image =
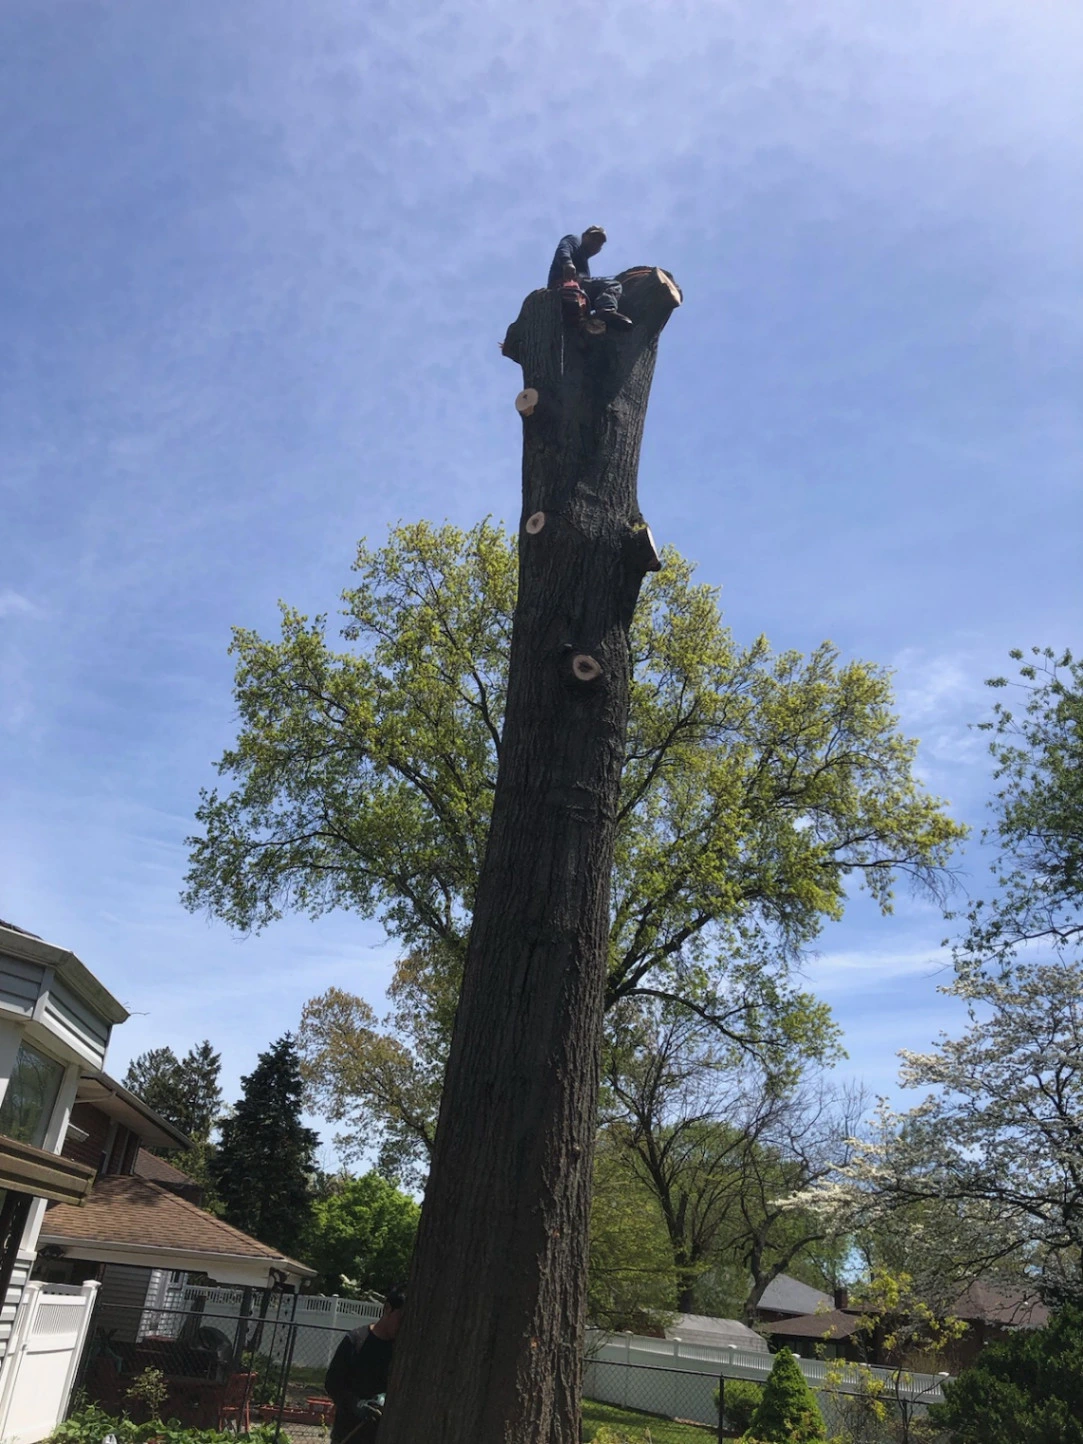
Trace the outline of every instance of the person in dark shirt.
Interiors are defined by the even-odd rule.
[[[613,278],[590,276],[590,259],[599,253],[607,238],[604,229],[598,226],[590,226],[580,235],[570,234],[563,237],[557,247],[550,267],[547,284],[551,288],[558,288],[566,281],[575,280],[587,296],[595,313],[609,325],[626,328],[634,323],[618,310],[622,289],[620,282]]]
[[[374,1439],[382,1407],[371,1403],[386,1393],[394,1342],[402,1316],[406,1296],[399,1289],[387,1294],[382,1315],[374,1324],[363,1326],[346,1335],[339,1344],[325,1377],[325,1390],[336,1406],[330,1444],[368,1444]]]

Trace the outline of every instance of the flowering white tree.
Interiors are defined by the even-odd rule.
[[[1003,981],[973,973],[944,990],[967,1000],[974,1020],[959,1039],[942,1038],[929,1053],[903,1052],[902,1084],[933,1089],[914,1109],[899,1114],[882,1105],[873,1137],[856,1143],[854,1156],[819,1195],[819,1205],[836,1214],[849,1213],[851,1226],[872,1237],[881,1257],[915,1269],[948,1294],[967,1278],[1002,1270],[1039,1272],[1047,1288],[1077,1290],[1083,1275],[1083,968],[1061,960],[1020,969]]]
[[[1033,649],[1031,662],[1016,652],[1025,704],[1019,717],[1001,702],[988,725],[998,790],[991,804],[997,821],[985,836],[999,844],[993,900],[976,903],[968,915],[968,930],[955,955],[957,980],[943,991],[966,1001],[972,1022],[959,1039],[941,1038],[929,1053],[903,1051],[902,1085],[932,1090],[916,1108],[897,1114],[882,1104],[874,1136],[857,1144],[852,1160],[816,1193],[817,1206],[845,1220],[911,1273],[916,1259],[931,1288],[949,1290],[964,1278],[1008,1268],[1039,1276],[1046,1293],[1078,1295],[1083,1289],[1083,956],[1083,666],[1070,655]],[[996,678],[989,685],[1006,689],[1007,679]]]

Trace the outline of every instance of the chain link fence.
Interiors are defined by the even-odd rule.
[[[322,1388],[328,1365],[347,1328],[366,1321],[362,1318],[315,1323],[307,1313],[298,1316],[298,1296],[250,1291],[239,1309],[233,1300],[196,1299],[194,1306],[153,1308],[108,1304],[95,1316],[73,1396],[74,1405],[95,1404],[114,1416],[124,1413],[138,1421],[154,1417],[177,1421],[183,1427],[247,1432],[257,1424],[269,1424],[298,1444],[313,1444],[328,1437],[334,1407]],[[372,1319],[380,1313],[378,1304],[370,1309]]]
[[[102,1299],[95,1313],[73,1395],[73,1409],[90,1402],[113,1416],[125,1414],[139,1422],[152,1418],[175,1420],[183,1427],[246,1433],[262,1425],[291,1444],[327,1444],[334,1408],[323,1387],[327,1367],[344,1333],[379,1314],[379,1306],[252,1290],[188,1290],[170,1303],[133,1305]],[[721,1377],[718,1363],[621,1360],[589,1346],[584,1368],[583,1440],[591,1440],[603,1424],[663,1444],[707,1444],[743,1433],[761,1385],[746,1377]],[[855,1444],[940,1444],[929,1428],[924,1404],[880,1390],[876,1397],[863,1397],[849,1385],[816,1391],[830,1433]]]

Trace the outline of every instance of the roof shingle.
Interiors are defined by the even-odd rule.
[[[58,1204],[48,1208],[42,1227],[41,1239],[63,1245],[86,1243],[147,1246],[288,1264],[292,1272],[312,1277],[314,1271],[224,1222],[156,1182],[126,1174],[101,1177],[83,1206]]]

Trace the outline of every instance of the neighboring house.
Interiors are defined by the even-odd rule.
[[[0,1322],[0,1436],[14,1444],[41,1438],[62,1415],[93,1302],[94,1287],[52,1289],[28,1282],[46,1206],[51,1203],[77,1211],[92,1189],[94,1168],[61,1154],[81,1075],[102,1065],[113,1026],[127,1019],[128,1013],[74,954],[10,924],[0,923]]]
[[[795,1354],[810,1358],[845,1359],[892,1367],[902,1363],[919,1369],[934,1363],[947,1364],[953,1373],[970,1365],[987,1343],[1002,1339],[1019,1328],[1039,1327],[1048,1321],[1049,1311],[1032,1295],[979,1282],[967,1288],[952,1307],[951,1315],[968,1326],[960,1339],[951,1341],[936,1361],[915,1351],[900,1353],[887,1345],[885,1337],[896,1331],[895,1324],[871,1320],[867,1309],[850,1304],[846,1288],[836,1289],[832,1307],[822,1307],[808,1314],[775,1319],[764,1326],[774,1350],[786,1346]]]
[[[197,1183],[151,1151],[178,1151],[191,1146],[189,1138],[102,1070],[111,1032],[129,1013],[72,953],[11,925],[0,922],[0,1439],[6,1444],[31,1444],[47,1435],[64,1414],[93,1315],[93,1334],[113,1341],[115,1359],[125,1347],[137,1352],[149,1332],[162,1336],[155,1364],[169,1372],[171,1305],[181,1303],[191,1276],[200,1281],[240,1286],[247,1301],[272,1289],[293,1289],[316,1272],[203,1211]],[[216,1377],[198,1380],[185,1398],[201,1419],[208,1409],[216,1420]]]
[[[71,1121],[76,1125],[63,1148],[66,1157],[95,1167],[96,1181],[91,1195],[80,1207],[58,1202],[46,1212],[38,1241],[43,1255],[34,1276],[73,1284],[93,1277],[101,1282],[99,1312],[114,1307],[131,1309],[153,1296],[153,1306],[160,1307],[158,1274],[199,1275],[219,1284],[261,1289],[298,1283],[315,1275],[315,1271],[236,1229],[200,1207],[200,1186],[164,1159],[149,1152],[149,1148],[176,1151],[190,1147],[190,1140],[135,1095],[99,1070],[86,1071],[80,1079]],[[122,1330],[134,1339],[136,1329]]]
[[[754,1311],[756,1320],[766,1322],[812,1314],[832,1307],[832,1299],[828,1294],[785,1274],[778,1274],[765,1289]]]

